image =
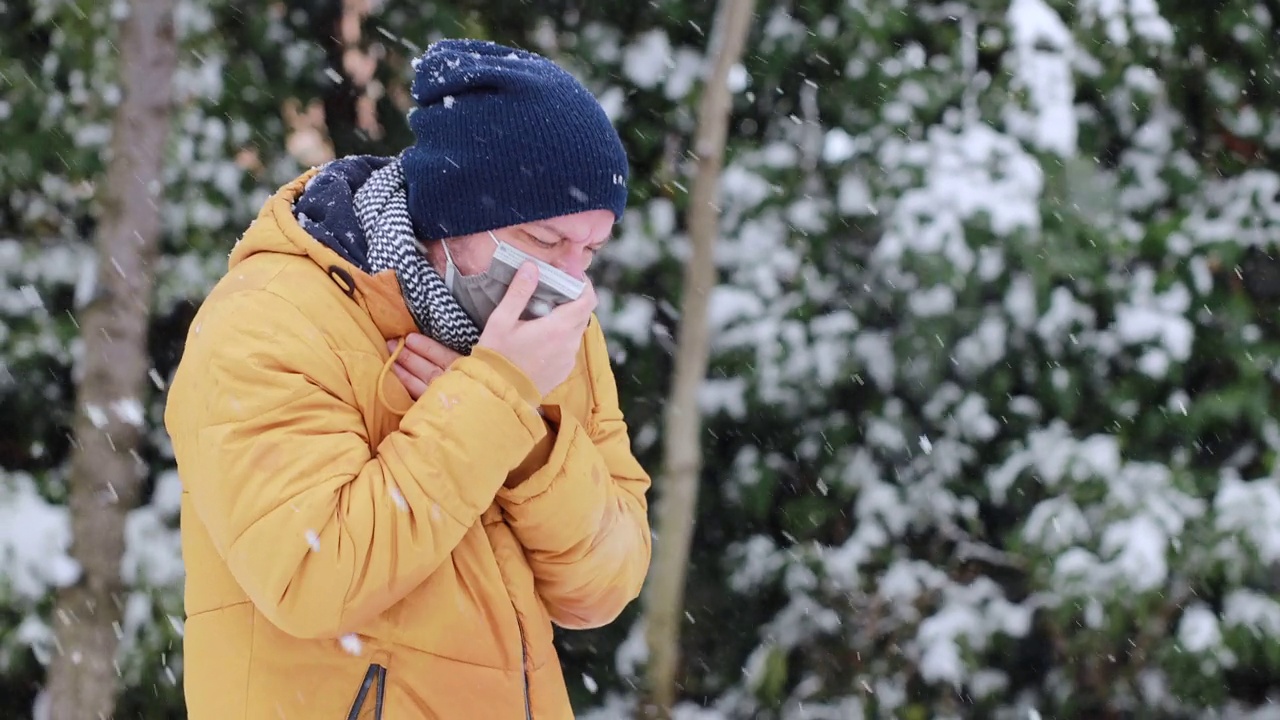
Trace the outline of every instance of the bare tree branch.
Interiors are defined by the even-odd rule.
[[[741,59],[754,12],[754,0],[719,0],[714,38],[708,50],[708,71],[700,101],[694,151],[698,163],[687,213],[692,253],[685,268],[674,377],[665,413],[665,458],[655,524],[659,532],[651,574],[644,600],[649,663],[645,717],[668,718],[676,698],[676,677],[679,665],[680,626],[690,545],[693,533],[700,470],[702,420],[698,406],[698,394],[706,376],[710,352],[708,313],[709,296],[717,281],[713,250],[719,231],[720,212],[718,198],[732,100],[728,85],[729,71]]]

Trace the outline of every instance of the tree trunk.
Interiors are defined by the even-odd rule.
[[[82,568],[78,582],[58,593],[53,618],[57,651],[49,668],[48,691],[51,718],[110,718],[114,711],[119,679],[116,658],[124,590],[120,575],[126,513],[137,505],[144,468],[137,454],[145,426],[145,391],[150,363],[147,340],[153,284],[153,269],[161,228],[162,165],[169,128],[176,45],[171,0],[132,0],[118,39],[123,96],[115,114],[110,158],[100,188],[101,207],[95,240],[98,260],[96,295],[78,315],[83,341],[69,482],[73,556]]]
[[[349,73],[345,71],[343,59],[347,48],[347,39],[343,29],[347,3],[343,0],[325,0],[311,7],[312,35],[325,52],[330,73],[331,84],[326,85],[322,94],[326,129],[336,157],[353,154],[361,142],[358,132],[357,99],[363,90],[357,87]]]
[[[707,52],[708,71],[700,101],[694,150],[698,162],[688,209],[687,223],[692,252],[685,269],[673,381],[665,411],[664,467],[655,524],[658,530],[654,559],[644,599],[644,619],[648,644],[647,692],[642,715],[652,718],[668,718],[675,703],[683,600],[702,461],[701,450],[702,420],[698,405],[699,391],[706,376],[710,352],[708,321],[709,296],[717,281],[713,252],[719,229],[719,188],[732,101],[728,85],[728,72],[741,59],[753,16],[754,0],[719,0],[712,43]]]
[[[366,153],[394,154],[399,149],[380,147],[384,132],[378,121],[376,98],[370,96],[369,89],[379,60],[369,54],[366,41],[362,37],[363,22],[373,9],[371,0],[325,0],[310,7],[312,36],[324,50],[327,58],[329,83],[323,89],[324,126],[336,157]]]

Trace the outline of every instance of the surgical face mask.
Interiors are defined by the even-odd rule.
[[[578,298],[585,288],[585,282],[574,278],[566,273],[500,240],[490,231],[490,237],[497,247],[487,271],[472,275],[462,275],[457,269],[446,242],[444,246],[446,257],[445,284],[478,327],[483,328],[491,314],[501,301],[520,267],[527,261],[535,262],[539,272],[538,285],[522,316],[525,321],[544,316],[560,305]]]

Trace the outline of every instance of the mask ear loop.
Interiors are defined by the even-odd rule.
[[[447,287],[452,287],[454,277],[457,273],[456,264],[453,259],[446,240],[441,239],[440,242],[444,250],[446,257],[446,271],[444,279]]]
[[[446,257],[446,284],[451,286],[453,275],[461,275],[457,270],[456,262],[453,259],[447,241],[443,239],[439,241],[443,247]],[[495,248],[500,248],[502,244],[496,237],[491,230],[486,232],[495,244]]]

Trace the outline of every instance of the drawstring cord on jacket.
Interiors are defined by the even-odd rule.
[[[388,359],[382,367],[378,377],[378,398],[383,407],[395,415],[400,416],[405,415],[412,406],[403,410],[398,410],[392,406],[385,394],[385,380],[388,372],[397,361],[399,355],[405,346],[405,337],[401,336],[398,340],[395,348]]]

